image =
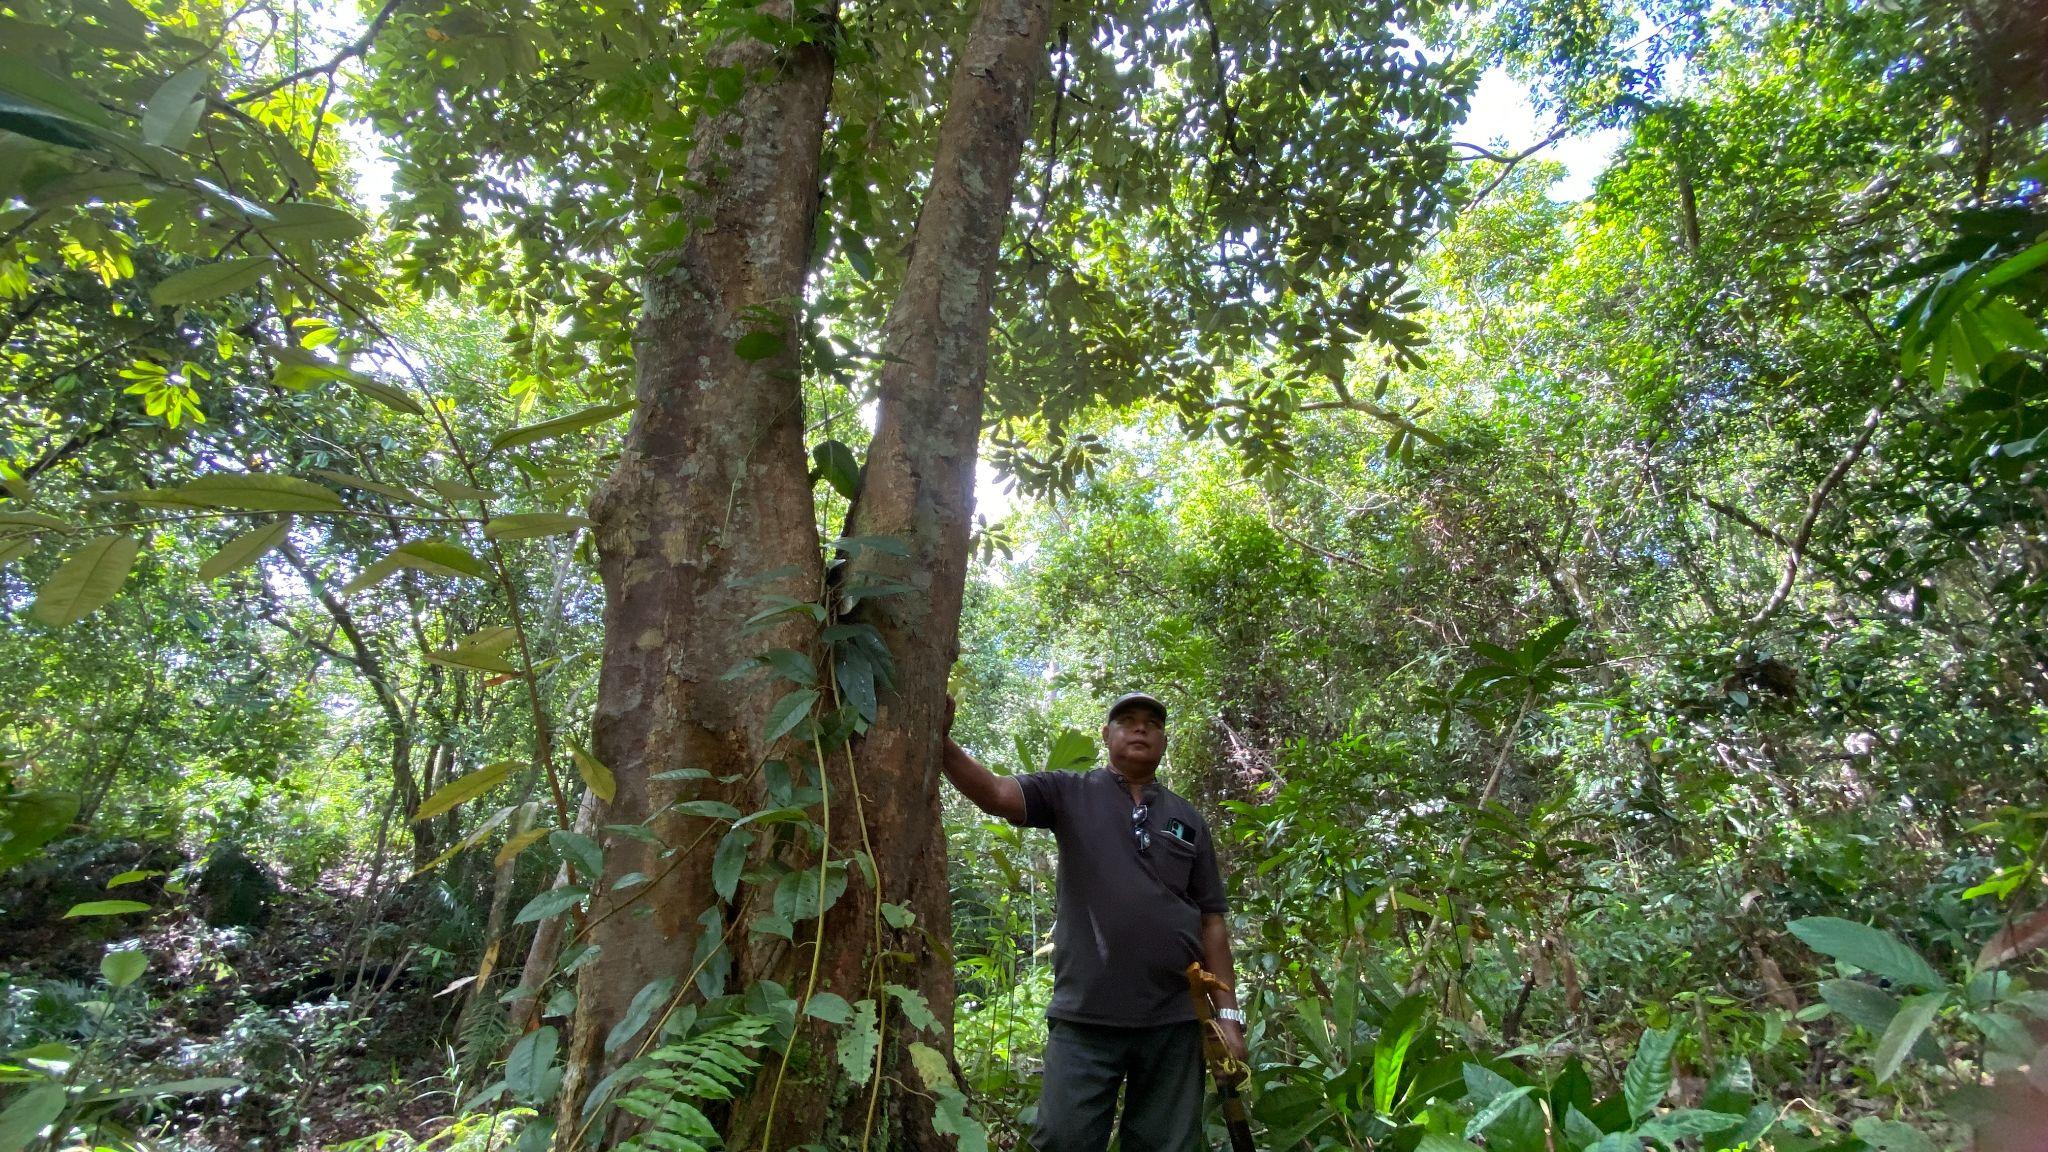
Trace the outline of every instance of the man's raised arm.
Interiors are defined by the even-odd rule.
[[[1026,806],[1021,786],[1015,778],[997,776],[974,759],[952,739],[950,732],[954,716],[954,704],[949,696],[946,717],[946,732],[942,757],[942,771],[960,793],[985,813],[1020,825],[1026,817]]]

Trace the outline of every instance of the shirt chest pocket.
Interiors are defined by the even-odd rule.
[[[1196,853],[1196,847],[1166,832],[1152,835],[1151,864],[1156,875],[1168,889],[1178,894],[1184,894],[1188,888]]]

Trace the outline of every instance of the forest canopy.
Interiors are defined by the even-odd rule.
[[[1103,708],[1133,689],[1167,706],[1166,782],[1207,816],[1227,889],[1256,1145],[1271,1152],[1921,1152],[2039,1148],[2048,1092],[2048,8],[2022,0],[1156,2],[817,0],[541,5],[59,0],[0,5],[0,1149],[1022,1149],[1039,1111],[1057,898],[1055,841],[988,816],[940,780],[948,735],[1001,777],[1104,765]]]

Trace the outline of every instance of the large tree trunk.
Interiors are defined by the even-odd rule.
[[[859,1135],[864,1148],[906,1150],[952,1148],[932,1127],[932,1098],[909,1060],[910,1043],[927,1043],[950,1057],[953,996],[950,903],[938,788],[946,677],[955,658],[967,562],[994,276],[1028,126],[1033,88],[1045,65],[1051,0],[983,0],[954,72],[930,184],[916,227],[911,260],[884,330],[879,424],[847,535],[894,537],[908,548],[906,557],[865,549],[850,560],[842,589],[873,583],[907,585],[909,592],[859,602],[852,618],[874,625],[894,659],[895,692],[883,693],[876,722],[848,755],[831,758],[835,856],[871,848],[882,892],[853,881],[827,918],[817,987],[855,1001],[874,997],[889,1011],[881,1060],[883,1098],[871,1107],[868,1090],[854,1091],[833,1056],[838,1029],[811,1022],[800,1027],[785,1083],[771,1075],[736,1108],[729,1145],[771,1148]],[[923,992],[944,1034],[921,1035],[882,992],[885,981]],[[801,947],[749,972],[804,992],[810,957]],[[907,906],[918,918],[910,930],[880,929],[882,950],[899,958],[877,955],[877,901]],[[765,1132],[770,1100],[779,1119]]]
[[[832,78],[830,51],[817,41],[781,52],[743,35],[714,49],[711,65],[742,67],[750,79],[735,105],[700,119],[689,164],[687,211],[701,221],[668,266],[649,273],[637,337],[638,403],[617,467],[592,504],[606,596],[602,666],[592,736],[594,754],[613,771],[617,787],[603,823],[649,825],[676,852],[669,858],[630,836],[604,837],[606,886],[592,903],[585,939],[601,950],[579,973],[577,1009],[559,1101],[557,1147],[578,1147],[584,1101],[595,1084],[636,1053],[639,1039],[607,1054],[603,1043],[634,996],[651,981],[672,976],[685,988],[703,911],[714,906],[708,864],[721,830],[717,822],[672,811],[678,799],[714,798],[757,809],[748,788],[764,755],[761,721],[774,686],[723,676],[740,659],[775,645],[808,646],[810,632],[798,624],[749,636],[742,626],[768,593],[814,598],[818,565],[814,506],[805,458],[794,308],[801,297],[817,206],[822,131]],[[749,332],[766,329],[782,338],[781,351],[760,360],[739,357],[734,346]],[[614,1110],[599,1143],[608,1146],[632,1130],[633,1117]],[[631,871],[654,879],[613,896],[610,883]],[[710,779],[650,779],[680,769],[704,769]],[[787,20],[793,7],[784,1],[761,7]]]

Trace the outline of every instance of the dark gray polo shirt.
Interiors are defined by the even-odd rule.
[[[1054,993],[1048,1017],[1083,1024],[1147,1027],[1195,1020],[1186,985],[1185,966],[1202,960],[1199,926],[1203,913],[1225,914],[1227,906],[1210,829],[1191,803],[1156,782],[1145,787],[1151,848],[1141,856],[1131,825],[1132,802],[1123,778],[1108,768],[1081,773],[1051,772],[1018,776],[1027,809],[1023,826],[1052,829],[1058,844],[1057,915],[1054,931]],[[1183,839],[1169,831],[1177,824],[1187,833]]]

